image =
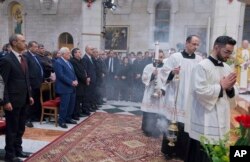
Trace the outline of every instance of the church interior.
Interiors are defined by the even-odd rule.
[[[70,49],[79,48],[84,55],[87,46],[90,45],[101,51],[106,52],[114,51],[121,59],[126,58],[133,61],[137,59],[135,55],[145,56],[147,51],[152,57],[148,64],[155,64],[154,59],[159,59],[160,52],[164,53],[165,58],[170,57],[173,53],[185,50],[185,39],[191,35],[198,35],[200,39],[200,45],[194,53],[205,59],[213,52],[213,43],[218,36],[226,35],[234,38],[237,43],[234,48],[234,52],[226,62],[233,71],[237,72],[238,77],[235,86],[235,96],[236,106],[230,108],[230,127],[228,144],[233,145],[239,138],[239,122],[235,119],[239,116],[250,116],[250,45],[246,48],[242,47],[244,40],[250,40],[250,0],[32,0],[0,0],[0,48],[9,42],[9,37],[13,34],[20,34],[25,36],[27,43],[34,40],[43,44],[47,51],[59,50],[63,47]],[[20,159],[27,162],[120,162],[182,162],[187,161],[177,157],[169,158],[161,151],[164,132],[170,130],[169,125],[163,125],[160,135],[152,136],[147,134],[142,130],[144,119],[143,96],[138,100],[132,100],[136,96],[131,95],[129,100],[121,99],[123,90],[136,88],[136,83],[132,82],[125,86],[121,85],[120,97],[110,99],[105,96],[101,105],[88,116],[80,117],[76,124],[68,124],[66,129],[61,127],[57,122],[59,114],[59,106],[55,107],[56,111],[48,110],[52,116],[45,115],[41,120],[33,121],[33,127],[26,127],[22,140],[23,151],[30,156]],[[0,161],[5,161],[5,144],[6,137],[5,133],[6,127],[4,105],[0,105]],[[169,146],[179,140],[169,138]],[[223,162],[229,162],[229,152],[227,154]],[[249,53],[239,52],[243,48]],[[116,91],[117,85],[110,84]],[[159,123],[160,117],[152,122]],[[0,75],[4,68],[0,66]],[[142,89],[138,89],[144,93],[144,84]],[[109,70],[110,61],[106,66]],[[134,54],[134,58],[128,58]],[[140,82],[144,79],[140,76]],[[247,134],[250,135],[250,127]],[[1,102],[4,97],[0,96]],[[50,89],[54,93],[55,89]],[[156,61],[156,70],[158,65]],[[244,54],[249,56],[243,57]]]

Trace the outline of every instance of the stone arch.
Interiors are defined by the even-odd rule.
[[[158,3],[164,0],[148,0],[147,11],[149,14],[154,14],[155,12],[155,8]],[[179,0],[170,0],[171,8],[171,13],[176,13],[179,9]]]
[[[24,4],[25,4],[24,0],[11,0],[9,1],[5,1],[3,4],[3,11],[2,11],[4,15],[8,15],[11,7],[13,4],[18,3],[23,7],[23,11],[26,11],[26,8]],[[26,14],[26,12],[23,13]]]
[[[10,1],[12,2],[8,3],[7,11],[8,19],[8,27],[9,33],[10,35],[15,33],[16,34],[25,34],[25,17],[26,13],[24,11],[24,5],[17,1]]]
[[[60,34],[58,38],[58,48],[60,49],[62,47],[68,47],[70,49],[74,48],[74,41],[73,37],[70,33],[66,32],[64,32]]]

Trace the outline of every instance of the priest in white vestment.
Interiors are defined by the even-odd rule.
[[[179,130],[177,138],[176,146],[174,147],[168,146],[169,141],[167,139],[167,134],[164,134],[163,138],[162,147],[162,151],[167,159],[178,158],[184,160],[188,139],[188,135],[184,131],[184,125],[188,117],[187,109],[190,109],[191,102],[190,97],[191,91],[190,87],[192,83],[191,82],[191,77],[192,69],[202,60],[201,56],[195,54],[200,42],[199,36],[193,35],[187,37],[186,41],[185,50],[181,52],[175,53],[169,57],[164,65],[164,69],[168,71],[168,76],[166,88],[165,103],[165,107],[166,111],[164,115],[166,116],[169,121],[177,121]]]
[[[217,141],[222,138],[225,134],[229,132],[230,128],[230,109],[236,106],[235,102],[236,88],[233,87],[236,82],[237,76],[233,69],[225,63],[230,56],[233,52],[236,41],[230,37],[226,36],[219,36],[215,41],[212,54],[206,59],[202,61],[195,67],[193,71],[192,82],[192,91],[193,101],[191,115],[191,128],[189,132],[189,135],[191,139],[189,145],[189,152],[186,157],[185,162],[208,162],[209,160],[206,154],[202,149],[200,145],[200,139],[202,135],[209,139],[213,144],[213,141]]]
[[[160,137],[162,128],[160,128],[161,124],[157,125],[157,120],[158,122],[165,119],[162,119],[161,114],[165,114],[162,112],[164,111],[163,107],[163,103],[165,91],[162,89],[164,85],[166,82],[166,78],[167,78],[166,74],[163,70],[163,64],[164,54],[163,52],[159,52],[159,59],[157,60],[153,63],[149,64],[144,68],[142,76],[142,81],[145,85],[145,89],[141,107],[142,112],[143,110],[142,129],[145,135],[155,137]]]
[[[250,78],[250,65],[249,67],[250,61],[250,51],[249,44],[248,40],[243,40],[242,45],[242,47],[238,48],[236,52],[236,56],[235,61],[237,76],[237,81],[239,85],[240,89],[240,93],[244,94],[248,94],[248,93],[250,90],[250,86],[249,82]]]

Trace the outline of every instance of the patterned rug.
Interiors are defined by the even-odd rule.
[[[66,162],[128,162],[164,162],[165,160],[160,150],[161,146],[161,139],[150,138],[145,136],[140,129],[141,125],[141,117],[137,116],[123,115],[111,114],[98,112],[93,115],[51,143],[41,150],[34,154],[25,161],[30,162],[53,162],[57,161]]]

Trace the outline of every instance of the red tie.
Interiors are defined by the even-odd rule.
[[[24,73],[25,75],[26,69],[26,64],[24,59],[22,55],[19,55],[20,58],[21,56],[21,62],[20,62],[22,70]]]

